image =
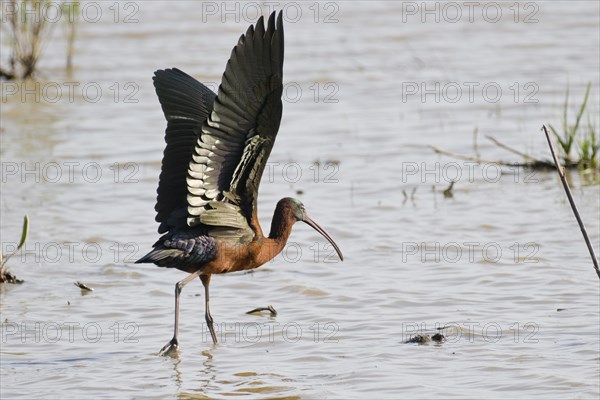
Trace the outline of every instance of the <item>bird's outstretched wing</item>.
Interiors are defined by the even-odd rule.
[[[284,42],[282,16],[281,11],[275,22],[275,13],[271,13],[265,30],[263,16],[258,21],[255,27],[251,25],[233,49],[221,82],[213,108],[203,125],[189,161],[187,180],[188,226],[195,226],[201,224],[219,228],[210,230],[211,236],[227,235],[236,236],[236,229],[247,233],[248,227],[255,228],[252,218],[255,214],[259,183],[278,131],[282,113],[282,84],[284,49]]]
[[[204,123],[212,110],[216,94],[192,77],[175,68],[156,71],[153,79],[155,88],[167,122],[165,137],[166,142],[157,192],[157,202],[155,208],[157,212],[156,221],[160,223],[159,228],[159,233],[164,233],[175,227],[186,226],[187,210],[187,194],[186,180],[188,165],[193,153],[195,144]]]

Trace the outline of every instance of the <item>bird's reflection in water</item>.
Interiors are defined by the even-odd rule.
[[[193,385],[199,388],[192,391],[198,393],[191,393],[185,390],[186,384],[185,378],[180,369],[183,357],[180,351],[171,352],[168,357],[171,359],[174,372],[173,376],[178,390],[178,398],[189,399],[196,399],[211,398],[204,394],[211,390],[210,383],[216,381],[216,372],[213,363],[213,358],[212,349],[205,350],[200,353],[202,368],[198,371],[194,372],[193,376],[195,381]],[[196,364],[199,359],[195,357],[193,361]]]
[[[214,346],[210,349],[204,350],[196,357],[192,355],[192,359],[188,358],[190,354],[185,355],[185,351],[173,352],[170,356],[174,372],[173,376],[178,390],[177,399],[208,399],[216,397],[222,397],[257,395],[262,398],[293,399],[300,399],[297,388],[289,385],[294,381],[282,375],[271,373],[262,373],[251,371],[237,372],[227,377],[219,376],[214,352],[217,346]],[[182,362],[187,364],[188,362],[201,367],[190,374],[190,365],[182,366]],[[185,377],[182,373],[181,369],[188,371]]]

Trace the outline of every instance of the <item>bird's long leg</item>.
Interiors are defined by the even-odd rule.
[[[217,342],[217,338],[214,329],[213,323],[213,319],[210,313],[209,304],[209,287],[211,275],[200,275],[200,278],[204,286],[205,290],[205,319],[210,332],[212,337],[213,343],[216,344]]]
[[[160,350],[159,355],[166,355],[177,349],[178,345],[178,336],[179,314],[179,302],[180,294],[184,286],[190,282],[198,276],[201,272],[194,272],[184,279],[178,282],[175,286],[175,311],[174,334],[172,340],[168,343]]]

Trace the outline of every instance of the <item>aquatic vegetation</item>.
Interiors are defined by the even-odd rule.
[[[589,114],[587,126],[581,123],[588,102],[591,86],[591,81],[587,86],[585,95],[582,103],[578,108],[574,125],[568,124],[569,96],[569,89],[567,88],[564,106],[563,105],[562,129],[560,133],[552,124],[548,125],[559,145],[560,157],[564,168],[572,169],[576,168],[587,174],[592,173],[596,178],[600,167],[598,159],[598,153],[600,146],[597,129]],[[473,156],[453,153],[435,146],[430,146],[434,152],[456,158],[482,163],[491,163],[514,167],[521,167],[533,169],[554,169],[554,162],[550,160],[537,158],[504,144],[490,135],[484,136],[499,147],[523,158],[523,162],[513,162],[501,160],[490,160],[482,159],[478,153]],[[577,146],[577,159],[573,159],[571,155],[576,144]],[[477,128],[474,133],[474,148],[476,148]]]
[[[584,169],[598,169],[599,165],[598,160],[598,151],[600,147],[598,139],[598,133],[596,132],[595,125],[588,118],[588,126],[583,138],[578,141],[579,151],[579,160],[580,166]]]
[[[19,243],[16,249],[9,254],[3,255],[0,249],[0,283],[22,283],[22,280],[18,279],[7,270],[6,265],[9,259],[18,251],[22,248],[26,241],[28,234],[29,224],[29,220],[27,215],[25,215],[24,218],[21,236]]]
[[[582,169],[598,168],[598,151],[599,147],[596,129],[588,115],[588,123],[585,127],[581,123],[588,101],[591,85],[590,81],[587,86],[583,101],[579,107],[574,124],[570,125],[568,121],[569,101],[569,88],[567,87],[563,109],[563,115],[561,123],[562,131],[559,132],[552,124],[548,124],[551,131],[558,142],[562,158],[565,164],[572,164],[571,154],[575,143],[578,145],[578,158],[574,163]]]
[[[5,69],[0,66],[0,78],[10,79],[27,79],[34,76],[45,44],[52,36],[53,28],[57,21],[48,17],[48,9],[56,7],[57,3],[50,0],[7,0],[1,11],[3,38],[8,39],[8,46],[11,50],[8,62],[9,68]],[[67,69],[71,69],[74,49],[74,44],[79,11],[79,2],[74,2],[63,1],[58,3],[60,12],[60,22],[64,24],[66,30],[65,35],[67,39]]]

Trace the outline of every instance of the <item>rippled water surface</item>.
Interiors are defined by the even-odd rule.
[[[216,89],[232,46],[255,18],[256,6],[268,12],[266,4],[231,3],[228,14],[221,2],[157,1],[120,3],[91,2],[79,27],[72,75],[65,74],[63,29],[58,25],[42,56],[38,89],[3,81],[1,111],[2,165],[1,228],[3,252],[15,247],[24,213],[32,220],[27,246],[8,262],[11,271],[26,283],[1,287],[1,398],[368,398],[566,398],[597,399],[599,394],[599,286],[584,243],[555,171],[532,171],[490,163],[478,165],[432,152],[431,145],[468,156],[478,151],[485,160],[523,161],[485,138],[488,134],[516,149],[538,157],[547,157],[547,145],[539,127],[548,122],[559,125],[567,85],[573,106],[582,100],[587,82],[592,82],[589,109],[592,122],[598,123],[600,54],[598,3],[589,1],[503,3],[499,18],[494,7],[473,9],[457,2],[459,12],[428,2],[434,14],[424,14],[420,3],[384,2],[286,3],[285,103],[280,132],[261,186],[259,214],[266,231],[277,199],[292,195],[302,200],[310,214],[335,238],[347,258],[340,264],[322,238],[304,224],[296,226],[284,254],[253,272],[212,277],[211,306],[221,343],[213,347],[204,322],[204,293],[200,281],[189,283],[182,295],[179,357],[156,356],[172,334],[174,285],[185,273],[131,263],[148,251],[157,237],[153,208],[163,146],[164,120],[150,80],[155,69],[177,66]],[[599,187],[593,176],[571,172],[569,181],[597,253],[599,248]],[[404,344],[415,332],[434,333],[439,326],[448,339],[444,344]],[[270,304],[278,315],[245,313]],[[72,284],[78,280],[96,289],[86,294]],[[450,199],[442,194],[452,179],[457,181]],[[3,33],[2,63],[8,50]],[[97,23],[90,7],[100,7]]]

